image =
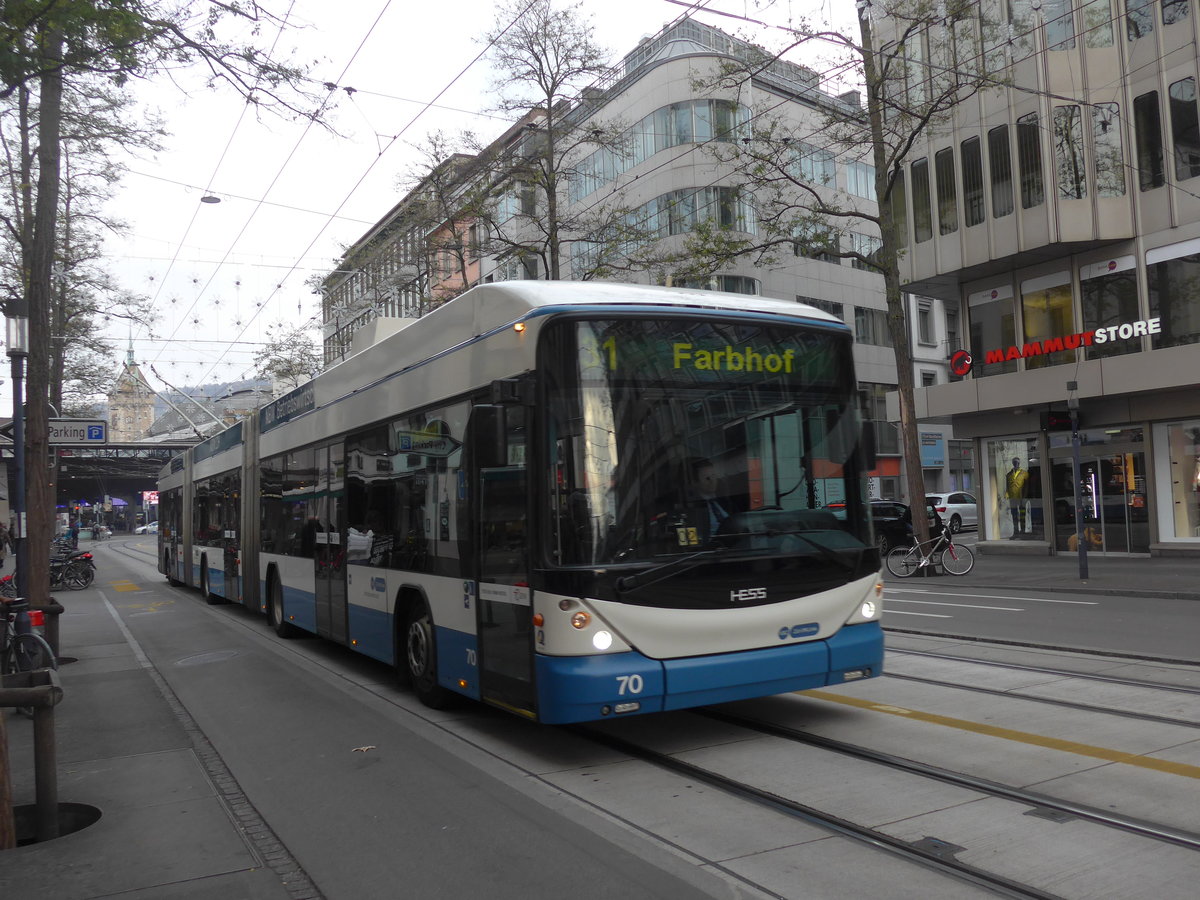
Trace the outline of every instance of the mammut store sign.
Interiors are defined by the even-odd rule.
[[[1038,341],[1028,342],[1020,346],[1014,345],[1007,348],[986,351],[985,361],[989,364],[1044,355],[1122,340],[1161,333],[1161,321],[1159,316],[1145,320],[1141,320]]]

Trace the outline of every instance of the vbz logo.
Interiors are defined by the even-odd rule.
[[[757,588],[746,588],[738,590],[734,590],[730,592],[730,602],[733,603],[745,602],[757,600],[765,600],[768,596],[765,588],[759,587]]]

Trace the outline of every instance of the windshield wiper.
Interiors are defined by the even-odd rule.
[[[623,593],[653,584],[671,576],[696,567],[704,561],[731,552],[723,548],[698,551],[649,568],[635,574],[618,578],[615,583],[616,591]]]
[[[782,531],[780,532],[769,532],[770,535],[778,534],[796,537],[813,547],[826,559],[852,573],[857,571],[866,549],[865,545],[860,548],[845,548],[851,550],[856,554],[853,563],[847,563],[842,557],[837,550],[819,542],[799,531]]]

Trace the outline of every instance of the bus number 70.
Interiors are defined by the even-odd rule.
[[[618,695],[633,694],[638,694],[642,692],[644,685],[642,676],[637,674],[625,675],[615,677],[619,684]]]

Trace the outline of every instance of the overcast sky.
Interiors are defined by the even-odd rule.
[[[151,384],[182,386],[250,377],[254,352],[273,322],[301,323],[318,315],[318,299],[303,282],[313,274],[331,270],[344,247],[354,242],[402,196],[398,182],[417,159],[411,145],[438,128],[450,133],[469,128],[490,140],[509,124],[486,111],[494,104],[486,60],[475,61],[496,13],[488,0],[339,0],[295,0],[291,19],[305,27],[282,36],[280,44],[296,48],[296,59],[312,61],[315,82],[336,84],[335,136],[318,127],[256,115],[228,91],[192,90],[188,95],[161,83],[137,88],[146,105],[161,110],[171,134],[163,153],[132,160],[112,211],[128,223],[129,235],[108,241],[112,270],[126,288],[154,298],[157,321],[151,326],[115,327],[113,336],[123,353],[129,341]],[[640,40],[686,12],[686,6],[667,0],[584,0],[598,37],[616,62]],[[827,0],[707,0],[710,9],[776,23],[823,14]],[[781,34],[712,12],[699,12],[695,18],[721,28],[779,44]],[[220,198],[220,203],[201,203],[204,195]],[[11,403],[10,385],[2,386]]]

